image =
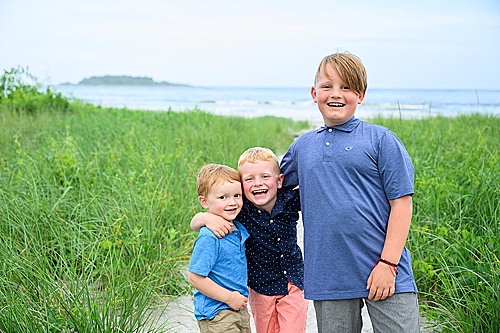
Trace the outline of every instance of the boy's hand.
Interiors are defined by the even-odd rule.
[[[217,215],[211,213],[207,213],[205,217],[204,215],[205,227],[206,227],[212,231],[218,238],[221,238],[228,234],[232,232],[232,228],[230,223],[228,221],[221,217]]]
[[[223,218],[217,215],[207,212],[202,213],[197,213],[191,221],[190,226],[193,231],[199,232],[200,228],[204,226],[211,230],[216,236],[216,237],[221,238],[228,234],[232,232],[232,228],[229,222]]]
[[[234,310],[238,311],[243,309],[247,306],[248,300],[245,296],[241,295],[238,291],[232,291],[229,300],[225,303],[227,304]]]
[[[190,284],[203,294],[209,297],[219,301],[225,303],[235,310],[238,311],[246,307],[248,302],[248,299],[237,291],[231,291],[219,285],[212,280],[208,277],[196,274],[192,272],[188,272],[188,280]]]
[[[383,300],[393,295],[395,291],[395,277],[389,266],[383,263],[378,263],[373,269],[367,281],[367,287],[370,291],[368,299],[375,301]]]

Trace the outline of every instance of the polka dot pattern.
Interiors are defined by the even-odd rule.
[[[276,203],[271,214],[264,210],[260,210],[245,198],[244,206],[237,219],[246,227],[250,235],[246,242],[246,252],[248,267],[248,279],[249,287],[261,294],[271,296],[288,294],[288,279],[303,291],[303,261],[302,252],[297,243],[297,220],[299,219],[300,201],[298,190],[284,189],[279,189]]]

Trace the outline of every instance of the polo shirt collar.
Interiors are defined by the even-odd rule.
[[[325,125],[321,126],[317,131],[317,133],[320,133],[330,128],[346,132],[352,132],[361,122],[362,121],[354,116],[351,119],[344,123],[340,125],[329,127]]]

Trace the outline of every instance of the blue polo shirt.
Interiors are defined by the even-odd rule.
[[[189,271],[202,276],[206,276],[219,285],[231,291],[239,291],[243,296],[248,297],[247,276],[247,264],[245,254],[245,241],[249,236],[248,232],[240,222],[233,221],[238,229],[229,234],[225,237],[219,239],[207,227],[202,227],[195,242],[189,267]],[[194,294],[194,309],[196,320],[210,319],[214,318],[222,309],[231,309],[227,304],[213,299],[196,290]]]
[[[300,191],[304,229],[304,272],[305,297],[314,300],[335,300],[367,297],[369,292],[366,288],[366,283],[374,263],[380,256],[385,240],[390,209],[389,200],[413,194],[414,169],[410,159],[402,143],[393,132],[384,127],[364,122],[354,117],[347,122],[331,128],[325,126],[302,135],[292,144],[282,160],[281,169],[284,175],[284,186],[297,186],[300,182]],[[410,253],[404,248],[398,268],[399,272],[396,279],[395,293],[417,291],[412,271]]]
[[[246,228],[251,235],[246,243],[246,250],[249,274],[248,279],[249,287],[261,294],[271,296],[288,295],[288,280],[292,281],[296,286],[303,290],[303,263],[302,252],[297,243],[297,220],[299,219],[300,203],[299,190],[278,189],[277,200],[270,215],[266,210],[260,210],[245,198],[243,209],[237,217]]]

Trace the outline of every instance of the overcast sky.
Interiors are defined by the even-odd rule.
[[[148,76],[156,80],[207,86],[250,86],[307,87],[311,85],[318,64],[325,55],[340,51],[348,51],[359,56],[367,68],[369,87],[382,88],[437,88],[500,89],[500,0],[455,0],[383,1],[361,0],[352,1],[258,0],[245,1],[231,0],[74,0],[0,0],[0,66],[2,71],[16,66],[27,67],[42,82],[54,85],[65,82],[76,83],[91,76],[112,75]]]

